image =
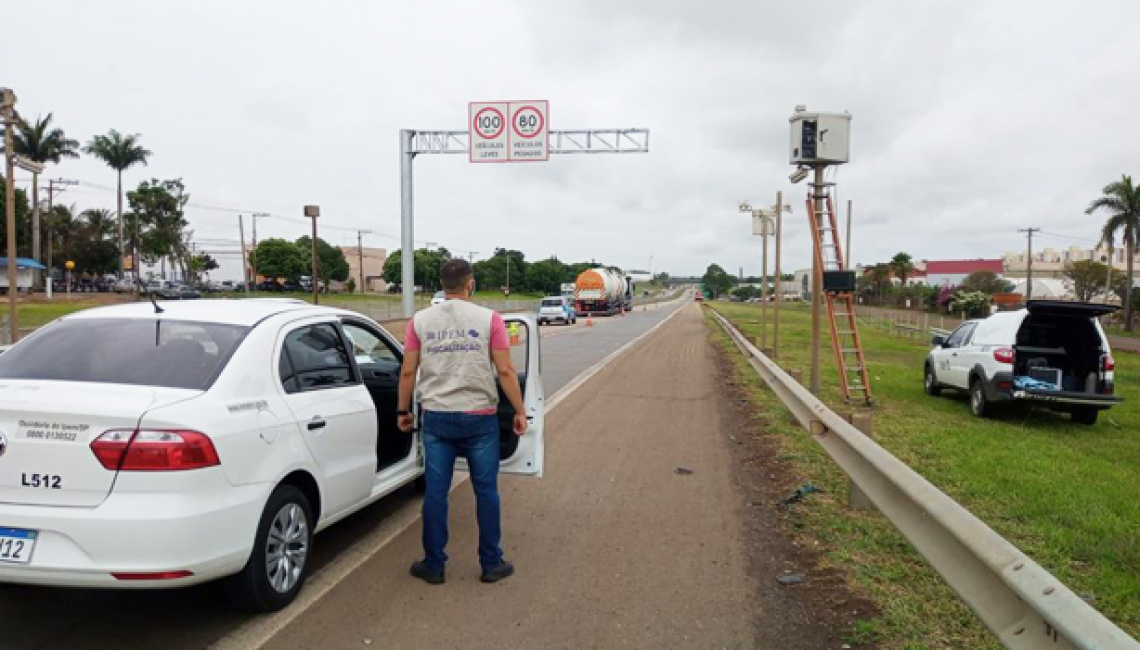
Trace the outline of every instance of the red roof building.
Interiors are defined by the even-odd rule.
[[[929,286],[955,285],[959,284],[970,274],[976,271],[990,271],[999,276],[1004,273],[1003,260],[999,259],[977,259],[973,260],[931,260],[926,262],[926,281]]]

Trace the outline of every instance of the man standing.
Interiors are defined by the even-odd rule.
[[[481,580],[490,584],[514,574],[513,564],[504,560],[500,544],[500,503],[498,491],[499,453],[498,395],[496,377],[515,411],[513,433],[522,437],[528,427],[518,376],[512,364],[507,330],[500,314],[469,302],[475,287],[472,266],[465,260],[455,258],[445,263],[440,273],[447,300],[415,314],[405,333],[405,353],[399,382],[398,425],[403,432],[411,432],[414,427],[411,404],[417,377],[423,410],[422,421],[426,464],[425,471],[426,489],[422,506],[424,559],[411,564],[411,574],[433,585],[445,582],[446,546],[448,539],[448,498],[456,457],[461,454],[467,458],[471,481],[476,496]]]

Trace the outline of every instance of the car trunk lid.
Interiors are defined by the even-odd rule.
[[[1038,315],[1075,316],[1097,317],[1113,313],[1118,310],[1117,306],[1099,303],[1087,303],[1045,300],[1032,300],[1027,303],[1027,309],[1030,314]]]
[[[90,447],[92,441],[111,428],[133,430],[146,411],[200,395],[201,391],[115,384],[24,380],[0,380],[0,503],[29,505],[93,507],[103,502],[112,489],[117,472],[104,468]]]

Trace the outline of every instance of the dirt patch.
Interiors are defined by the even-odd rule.
[[[859,631],[859,623],[877,618],[880,612],[873,603],[853,593],[841,571],[824,567],[823,552],[810,537],[802,532],[798,509],[811,507],[811,494],[803,489],[807,483],[783,457],[779,439],[765,430],[765,418],[770,416],[754,403],[739,382],[736,369],[720,345],[715,345],[723,417],[727,420],[728,444],[739,471],[734,473],[739,489],[746,497],[744,518],[750,569],[758,579],[757,599],[761,606],[757,624],[760,646],[793,649],[840,648],[877,648],[876,644]]]

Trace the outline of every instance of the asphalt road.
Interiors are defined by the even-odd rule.
[[[748,543],[741,511],[744,501],[735,486],[712,349],[699,307],[688,306],[676,318],[619,357],[555,409],[548,418],[547,473],[542,480],[514,477],[502,478],[504,551],[517,567],[517,575],[493,586],[479,583],[473,497],[467,484],[452,492],[448,582],[434,587],[407,576],[408,563],[421,555],[419,526],[410,526],[317,603],[278,632],[265,647],[275,650],[372,647],[395,648],[757,648],[757,585],[748,565]]]
[[[254,646],[276,628],[271,617],[252,617],[231,611],[218,584],[168,591],[108,591],[52,589],[0,584],[0,649],[38,648],[193,649],[215,646],[244,648]],[[542,371],[548,400],[578,375],[669,316],[679,304],[657,305],[620,317],[594,319],[592,328],[581,318],[576,326],[543,326]],[[388,540],[403,541],[410,533],[401,531],[414,520],[419,501],[408,491],[400,491],[323,532],[316,538],[312,577],[305,591],[324,586],[336,591],[341,580],[369,581],[357,571],[340,575],[335,569],[344,564],[344,556],[365,555]],[[547,447],[547,467],[559,467],[559,446]],[[392,582],[392,588],[409,593],[418,585],[402,580]],[[410,558],[402,548],[389,559],[402,565]],[[573,427],[571,423],[548,425],[548,437],[555,429]],[[569,409],[563,406],[559,417],[567,417]],[[278,633],[277,640],[287,639],[289,633]],[[389,556],[387,547],[376,556]],[[204,540],[210,531],[201,531]]]

